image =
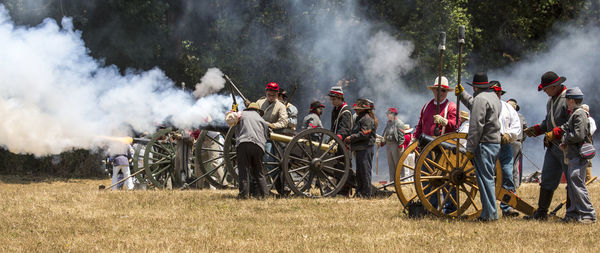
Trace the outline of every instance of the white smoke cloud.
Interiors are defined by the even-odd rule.
[[[115,66],[106,66],[91,57],[81,38],[81,32],[73,30],[72,21],[68,18],[63,19],[61,29],[52,18],[44,20],[42,24],[34,27],[23,27],[15,26],[4,6],[0,5],[0,78],[0,112],[4,119],[0,123],[0,144],[12,152],[40,155],[55,154],[75,148],[91,149],[104,145],[105,140],[98,136],[115,136],[132,135],[131,130],[153,132],[159,123],[169,123],[182,129],[206,124],[209,119],[221,120],[231,103],[229,96],[212,95],[195,100],[192,94],[174,88],[173,83],[160,69],[154,69],[144,72],[129,70],[122,76]]]
[[[201,82],[196,84],[195,89],[193,95],[197,98],[203,97],[214,93],[224,88],[226,80],[223,77],[223,73],[217,68],[210,68],[206,73],[201,79]]]

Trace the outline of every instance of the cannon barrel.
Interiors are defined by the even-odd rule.
[[[289,143],[292,141],[293,137],[281,134],[274,133],[270,133],[270,140],[285,143]],[[330,149],[330,144],[325,143],[321,143],[321,147],[319,148],[323,151],[326,151]],[[310,146],[310,145],[306,139],[299,139],[298,142],[301,143],[305,143],[305,145]],[[311,141],[313,146],[319,146],[320,143],[315,141]],[[333,147],[330,151],[335,153],[337,151],[337,147]]]
[[[151,140],[152,139],[142,138],[132,138],[133,140],[133,144],[140,144],[147,145]]]
[[[419,146],[421,149],[424,148],[424,147],[435,139],[435,137],[423,134],[422,134],[420,138],[419,139]],[[439,145],[445,149],[450,150],[456,150],[456,144],[447,142],[443,142]],[[462,153],[466,153],[466,149],[465,148],[461,146],[458,150]]]

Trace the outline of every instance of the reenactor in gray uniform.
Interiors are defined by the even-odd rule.
[[[571,203],[567,209],[565,217],[562,221],[569,222],[595,223],[597,218],[595,210],[591,202],[585,180],[586,176],[586,170],[589,160],[581,157],[580,150],[583,144],[592,142],[590,128],[590,124],[588,119],[589,115],[581,106],[584,96],[580,89],[578,87],[566,90],[565,98],[567,102],[568,108],[572,113],[566,124],[563,126],[564,132],[560,148],[566,151],[566,158],[568,161],[568,168],[566,175],[569,190],[568,193]]]
[[[265,144],[269,137],[270,131],[268,123],[262,118],[263,112],[256,103],[251,103],[243,112],[239,113],[232,112],[228,113],[228,123],[236,124],[232,127],[234,127],[236,137],[236,147],[239,177],[239,192],[238,199],[246,199],[248,198],[252,188],[258,186],[258,190],[254,188],[252,192],[257,192],[259,199],[268,196],[269,192],[266,182],[266,177],[265,172],[262,167],[262,161],[265,150]],[[257,185],[251,183],[250,178],[256,180]],[[231,121],[232,116],[235,120]]]
[[[322,114],[324,106],[320,101],[315,101],[311,103],[310,107],[310,111],[308,115],[304,117],[303,121],[303,125],[302,129],[323,128],[323,126],[320,118]]]
[[[396,108],[389,108],[387,112],[388,122],[387,120],[386,126],[383,132],[383,136],[382,141],[378,144],[381,146],[386,146],[386,155],[388,163],[389,173],[390,182],[393,182],[398,162],[403,151],[402,145],[404,142],[404,124],[398,117],[398,112]],[[403,169],[401,173],[401,178],[405,178],[405,172]]]
[[[373,114],[374,106],[373,102],[367,99],[358,99],[353,108],[356,112],[357,116],[351,134],[344,139],[345,143],[350,144],[352,152],[355,152],[356,160],[357,188],[356,197],[369,198],[373,195],[371,180],[372,170],[372,162],[374,154],[374,148],[376,136],[377,120]]]
[[[296,125],[297,127],[298,109],[293,104],[289,103],[287,91],[282,88],[280,88],[278,94],[278,100],[284,104],[286,108],[286,110],[288,117],[288,122],[287,129],[284,130],[283,133],[291,136],[295,135]]]
[[[468,158],[471,159],[475,167],[475,171],[479,188],[482,210],[479,220],[484,221],[491,221],[499,219],[496,204],[494,174],[495,176],[495,165],[500,149],[501,138],[499,117],[502,106],[500,101],[488,81],[487,74],[482,71],[474,75],[473,83],[468,83],[474,87],[474,96],[471,103],[465,103],[465,99],[461,95],[461,102],[471,108],[470,117],[470,123],[468,132],[466,149]],[[456,90],[456,94],[462,95],[464,89],[461,85],[457,85]]]
[[[547,113],[546,117],[541,123],[528,128],[524,130],[525,134],[530,137],[545,135],[544,140],[544,144],[546,151],[542,168],[542,176],[537,211],[531,216],[525,216],[525,219],[547,220],[547,216],[548,208],[551,203],[555,189],[558,187],[562,176],[568,167],[564,162],[564,153],[559,147],[563,131],[561,127],[566,123],[569,117],[565,94],[567,89],[562,83],[566,81],[566,77],[560,77],[555,73],[550,71],[542,75],[541,82],[538,86],[538,91],[544,91],[550,98],[546,104]],[[567,207],[570,204],[567,192]]]

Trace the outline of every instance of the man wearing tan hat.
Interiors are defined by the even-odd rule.
[[[230,112],[226,114],[226,122],[232,126],[236,136],[236,148],[238,167],[239,199],[245,199],[249,198],[250,192],[258,192],[257,197],[262,198],[268,196],[269,192],[266,182],[266,176],[262,166],[262,160],[265,150],[265,144],[269,136],[270,130],[266,121],[262,118],[263,112],[260,108],[257,103],[250,103],[246,109],[242,113]],[[251,184],[251,179],[256,180],[257,184]],[[257,185],[258,189],[251,189]]]
[[[441,84],[438,89],[438,78],[435,79],[433,85],[426,87],[432,91],[434,98],[423,106],[415,132],[413,136],[418,139],[423,134],[431,136],[439,136],[447,133],[456,131],[457,127],[456,121],[457,113],[456,109],[457,107],[455,103],[446,98],[449,91],[454,90],[448,86],[448,80],[442,76],[441,79]]]

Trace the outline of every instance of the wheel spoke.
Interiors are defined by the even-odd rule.
[[[303,145],[299,143],[294,144],[299,147],[303,152],[304,153],[305,153],[307,157],[312,158],[312,155],[308,153],[309,152],[305,149],[304,145]]]
[[[296,188],[300,188],[298,186],[300,185],[307,176],[308,174],[309,176],[310,172],[308,172],[304,174],[297,183],[294,184]],[[302,174],[300,173],[299,173],[297,174]]]
[[[205,151],[214,152],[221,153],[224,151],[222,150],[215,149],[205,148],[201,148],[201,151]]]
[[[415,182],[413,181],[405,181],[404,182],[400,182],[400,183],[395,182],[396,184],[403,185],[412,184]]]
[[[344,155],[340,155],[338,156],[332,157],[328,159],[323,160],[322,163],[326,163],[332,161],[337,160],[337,159],[345,157]]]
[[[328,149],[320,156],[320,159],[323,159],[325,155],[329,153],[332,149],[338,145],[337,142],[334,142],[334,143],[330,145]]]
[[[469,191],[467,191],[467,189],[463,186],[465,185],[461,185],[461,189],[464,191],[468,198],[467,198],[475,208],[478,211],[482,209],[480,208],[479,208],[475,202],[474,197],[474,195],[473,197]]]
[[[325,165],[322,167],[328,170],[341,173],[345,173],[347,171],[339,169],[329,166],[325,166]]]
[[[448,172],[449,170],[443,166],[428,158],[426,158],[426,163],[428,163],[432,164],[432,165],[440,170]]]
[[[434,179],[448,179],[448,177],[446,176],[422,176],[421,179],[429,180]]]
[[[432,195],[439,191],[442,188],[448,185],[449,182],[445,182],[445,183],[438,187],[433,190],[427,194],[425,196],[426,200],[427,199]]]
[[[203,164],[209,163],[216,160],[221,159],[223,158],[222,154],[221,156],[218,156],[203,162],[202,164],[205,165]]]
[[[305,169],[309,167],[309,165],[304,165],[306,166],[302,166],[288,171],[288,173],[292,173],[297,171]]]
[[[310,164],[310,161],[303,159],[292,155],[288,156],[292,159],[295,159],[293,160],[304,162],[306,164]]]
[[[207,133],[206,137],[219,145],[223,147],[225,146],[217,140],[212,137],[210,137]]]
[[[455,168],[455,166],[452,162],[450,158],[446,152],[446,150],[444,148],[440,148],[441,152],[442,153],[444,157],[448,162],[452,168]]]

